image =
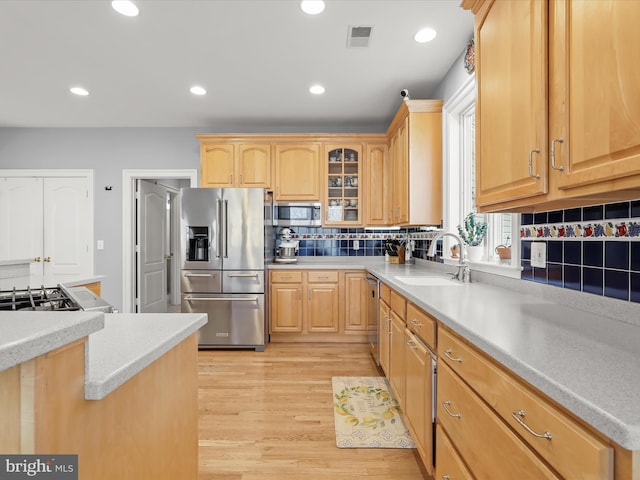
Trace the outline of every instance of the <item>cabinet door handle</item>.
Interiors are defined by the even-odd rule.
[[[39,256],[35,258],[34,261],[35,262],[41,262],[41,257]]]
[[[240,174],[240,184],[244,183],[243,182],[243,176],[244,175]]]
[[[406,343],[407,346],[411,349],[416,349],[419,347],[411,340],[407,340]]]
[[[555,144],[558,143],[563,143],[564,139],[561,137],[557,139],[553,139],[551,143],[551,167],[556,170],[563,171],[564,169],[563,165],[557,166],[556,167],[555,158]]]
[[[445,349],[443,353],[446,357],[453,361],[460,363],[462,363],[462,357],[454,358],[451,354],[453,353],[452,349]]]
[[[544,438],[550,440],[552,439],[552,435],[548,432],[541,434],[534,431],[522,420],[525,416],[525,413],[522,409],[516,412],[512,412],[512,417],[524,428],[532,435],[537,438]]]
[[[45,257],[44,260],[44,262],[51,262],[51,258],[49,257]]]
[[[532,149],[529,153],[529,176],[533,178],[538,179],[541,177],[537,174],[533,174],[533,154],[536,153],[540,153],[540,149]]]
[[[454,413],[450,411],[448,407],[452,405],[451,401],[445,401],[441,403],[444,409],[447,413],[449,415],[452,417],[460,419],[461,418],[461,414],[459,413]]]
[[[298,289],[298,299],[301,300],[302,298],[302,290],[300,289]]]
[[[411,319],[410,322],[413,325],[417,327],[422,327],[422,323],[419,322],[415,319]]]

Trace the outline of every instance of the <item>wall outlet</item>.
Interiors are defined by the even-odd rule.
[[[353,243],[353,249],[355,250],[359,250],[360,246],[359,245],[359,240],[354,240]]]
[[[542,268],[546,268],[546,243],[542,242],[531,242],[531,263],[532,267]]]
[[[104,250],[104,241],[102,240],[97,240],[97,246],[96,244],[97,250]]]

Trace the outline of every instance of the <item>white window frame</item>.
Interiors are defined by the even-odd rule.
[[[476,87],[475,74],[472,74],[443,106],[443,188],[444,193],[443,204],[443,230],[457,234],[457,225],[461,224],[464,217],[467,213],[464,206],[472,202],[468,197],[471,193],[470,176],[463,174],[462,158],[473,148],[474,139],[467,137],[465,139],[463,124],[468,121],[469,115],[475,113]],[[519,215],[512,215],[511,236],[511,263],[499,263],[493,245],[499,245],[495,238],[501,238],[502,222],[489,220],[487,237],[484,243],[485,250],[482,261],[472,263],[472,270],[488,272],[520,279],[519,224]],[[448,264],[455,264],[459,260],[451,258],[450,248],[454,242],[450,237],[444,237],[443,242],[443,261]]]

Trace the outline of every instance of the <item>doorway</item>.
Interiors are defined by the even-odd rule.
[[[179,213],[177,209],[177,191],[183,187],[197,187],[197,170],[123,170],[123,312],[132,313],[139,312],[137,295],[139,274],[136,261],[137,255],[144,255],[145,251],[139,252],[135,250],[145,247],[139,243],[137,238],[138,228],[138,206],[136,200],[136,184],[141,180],[146,180],[164,187],[166,194],[167,228],[163,234],[165,241],[173,255],[166,259],[167,274],[166,279],[166,296],[170,311],[179,311],[179,298],[180,294],[179,273],[180,269],[177,252],[177,246],[179,242]]]

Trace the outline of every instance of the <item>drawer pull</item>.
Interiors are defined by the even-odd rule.
[[[548,432],[541,434],[537,433],[530,428],[520,417],[525,418],[525,413],[522,409],[517,412],[512,412],[512,416],[522,427],[526,429],[529,433],[537,438],[545,438],[551,441],[552,435]]]
[[[410,322],[413,325],[417,327],[422,327],[422,323],[419,322],[415,319],[411,319]]]
[[[451,477],[447,474],[443,475],[440,478],[443,480],[450,480]]]
[[[458,418],[460,419],[461,418],[461,414],[459,413],[453,413],[449,410],[448,406],[452,405],[451,404],[451,401],[445,401],[441,403],[444,409],[447,413],[449,415],[452,417]]]
[[[452,349],[447,349],[443,352],[446,357],[453,361],[457,362],[462,363],[462,359],[461,357],[455,358],[450,354],[454,353],[452,351]]]
[[[419,347],[411,340],[407,340],[406,343],[407,346],[411,349],[416,349]]]

